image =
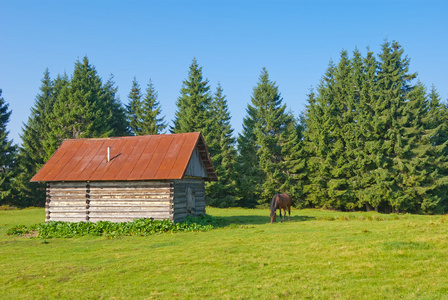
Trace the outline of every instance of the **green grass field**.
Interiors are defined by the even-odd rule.
[[[227,226],[206,232],[163,234],[146,237],[83,237],[64,239],[47,239],[7,236],[5,231],[14,225],[30,225],[44,221],[44,209],[0,211],[0,298],[5,299],[182,299],[213,298],[236,299],[273,299],[277,298],[308,299],[448,299],[448,216],[385,215],[373,213],[348,213],[314,210],[292,210],[291,222],[269,224],[269,210],[229,209],[206,208],[209,215],[223,217]]]

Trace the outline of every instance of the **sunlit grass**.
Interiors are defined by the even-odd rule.
[[[385,215],[372,213],[348,213],[314,210],[292,210],[291,222],[269,224],[269,212],[265,210],[207,208],[207,214],[224,218],[225,227],[206,232],[164,234],[147,237],[85,237],[65,239],[46,239],[9,237],[3,234],[9,226],[21,224],[29,225],[43,221],[45,217],[43,209],[11,211],[0,211],[0,265],[0,281],[3,288],[0,297],[5,299],[66,298],[70,299],[117,298],[139,299],[164,298],[193,299],[197,298],[268,299],[274,298],[357,299],[445,299],[448,291],[448,216]]]

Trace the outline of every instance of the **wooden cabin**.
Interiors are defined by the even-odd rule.
[[[142,136],[64,140],[61,145],[48,161],[30,181],[35,182],[47,182],[46,203],[46,221],[93,222],[104,220],[115,222],[131,221],[140,218],[167,219],[177,222],[183,220],[187,215],[197,216],[205,213],[206,201],[204,181],[216,181],[217,179],[203,136],[199,133],[185,133],[181,134],[153,135]]]

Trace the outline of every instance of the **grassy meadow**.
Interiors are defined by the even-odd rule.
[[[448,299],[448,216],[388,215],[373,213],[346,213],[316,210],[293,210],[290,222],[269,224],[269,210],[253,209],[223,209],[207,208],[207,214],[225,219],[224,227],[205,232],[162,234],[145,237],[84,237],[43,239],[32,237],[6,236],[6,230],[14,225],[42,223],[46,214],[43,209],[0,211],[0,299],[195,299],[200,298],[253,299]]]

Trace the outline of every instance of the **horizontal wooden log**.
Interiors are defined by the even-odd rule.
[[[171,192],[171,188],[167,187],[168,188],[135,188],[122,187],[118,188],[106,188],[102,189],[96,188],[92,188],[90,189],[90,193],[111,194],[133,193],[144,194],[168,194]]]
[[[71,202],[80,202],[84,201],[85,202],[88,198],[84,196],[85,197],[78,196],[80,197],[65,197],[60,196],[56,197],[51,197],[50,196],[49,201],[54,202],[54,201]]]
[[[171,214],[167,213],[154,213],[148,214],[150,213],[142,214],[134,214],[130,215],[122,214],[113,214],[109,213],[107,214],[89,214],[89,220],[99,219],[106,220],[112,220],[121,218],[132,219],[130,220],[144,218],[165,219],[169,219]]]
[[[71,215],[79,217],[87,215],[85,207],[81,212],[81,210],[75,211],[77,210],[50,210],[50,216],[52,217],[56,215],[57,216],[63,215],[66,216],[71,216]]]
[[[81,199],[51,199],[52,200],[48,201],[49,205],[81,205],[82,203],[86,203],[87,198]]]
[[[186,209],[174,209],[173,214],[176,216],[180,214],[181,215],[186,214],[188,213]],[[190,214],[191,213],[193,215],[199,215],[205,213],[205,210],[191,210]]]
[[[184,191],[182,191],[175,193],[174,196],[177,199],[186,199],[187,195],[188,194]],[[193,191],[192,195],[196,198],[205,198],[206,196],[205,191],[199,192],[195,192]]]
[[[81,210],[85,211],[87,209],[85,203],[84,205],[74,206],[53,206],[48,208],[48,211],[52,212],[57,211],[74,211],[76,212]]]
[[[128,199],[122,200],[124,199],[114,200],[108,199],[110,200],[93,199],[88,202],[92,205],[122,205],[127,206],[150,205],[154,205],[165,204],[167,205],[171,203],[172,202],[168,200],[152,199],[142,200]]]
[[[174,204],[177,205],[175,204],[187,203],[187,199],[182,199],[174,198],[173,201]],[[195,203],[206,203],[204,198],[200,198],[202,199],[195,199]]]
[[[203,182],[193,182],[189,183],[178,183],[174,185],[174,188],[177,189],[183,189],[187,187],[194,187],[196,189],[204,189],[205,186]]]
[[[187,191],[187,189],[191,189],[192,192],[197,193],[205,193],[205,189],[203,188],[191,186],[187,186],[185,187],[175,188],[174,191],[174,193],[179,194],[185,194]]]
[[[183,208],[187,208],[187,206],[188,206],[186,202],[182,202],[184,203],[176,203],[172,206],[177,209]],[[195,203],[195,208],[198,209],[205,209],[206,206],[205,203]]]
[[[126,208],[120,207],[122,208],[110,207],[103,207],[99,208],[95,207],[90,207],[88,211],[89,211],[89,214],[98,213],[147,213],[151,213],[170,212],[171,210],[170,208],[165,206],[160,206],[162,207],[158,207],[136,208]]]
[[[168,207],[171,205],[170,202],[153,202],[147,203],[149,202],[136,203],[132,203],[116,202],[112,203],[110,202],[106,203],[93,201],[88,204],[92,207],[131,207],[129,208],[136,207],[157,207],[161,206],[164,207]]]
[[[88,209],[89,207],[88,203],[83,205],[68,205],[50,206],[46,206],[46,209],[49,210],[51,209],[53,211],[65,209],[65,210],[74,209],[72,210]]]
[[[190,188],[195,191],[204,191],[204,186],[201,184],[188,184],[184,185],[177,185],[174,187],[174,191],[177,192],[183,192],[188,188]]]
[[[121,222],[131,222],[137,219],[133,218],[129,217],[130,218],[115,218],[111,219],[97,218],[89,218],[89,220],[87,221],[95,223],[101,221],[108,221],[116,223]],[[151,219],[157,220],[161,220],[170,219],[168,218],[160,217],[156,217]]]
[[[62,194],[71,193],[76,193],[81,194],[86,192],[86,188],[85,186],[83,187],[75,187],[57,188],[53,187],[49,190],[50,194],[57,194],[64,193]]]
[[[175,213],[174,215],[174,219],[175,221],[180,220],[182,220],[188,216],[189,215],[185,212],[181,213]]]
[[[188,185],[204,185],[204,181],[203,180],[191,179],[185,179],[182,181],[175,181],[174,183],[174,187],[176,187]]]
[[[62,217],[67,218],[85,218],[86,214],[85,211],[81,213],[71,212],[51,212],[50,210],[50,218]]]
[[[186,210],[187,204],[186,200],[185,202],[174,203],[173,207],[176,209],[185,208]]]
[[[75,191],[65,190],[67,191],[59,192],[52,192],[47,195],[47,196],[51,197],[64,196],[69,196],[67,197],[74,196],[85,196],[88,192],[85,191],[87,190],[81,191]]]
[[[126,186],[133,187],[170,187],[170,181],[107,181],[99,182],[101,181],[97,181],[93,182],[89,182],[90,188],[103,187],[101,188]]]
[[[169,199],[171,198],[169,193],[167,194],[154,194],[126,193],[106,194],[94,193],[90,193],[89,196],[91,198],[126,198],[139,199],[137,198],[146,199],[150,198],[159,199]]]
[[[70,222],[86,222],[88,221],[84,218],[86,217],[81,218],[77,218],[59,217],[52,217],[46,221],[53,221]]]
[[[90,197],[89,199],[90,201],[105,202],[143,202],[141,203],[148,202],[148,203],[155,202],[169,202],[172,200],[168,197],[164,197],[154,198],[155,197],[148,198],[144,198],[142,197],[138,198],[124,197],[120,198],[108,197]]]
[[[60,182],[56,183],[51,183],[50,188],[50,190],[57,189],[86,189],[86,183],[84,182]]]

